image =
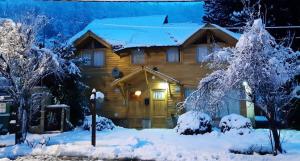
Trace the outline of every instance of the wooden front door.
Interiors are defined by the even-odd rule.
[[[151,121],[152,127],[157,128],[162,128],[166,127],[167,108],[167,93],[165,89],[156,89],[151,91],[151,97],[152,117]]]

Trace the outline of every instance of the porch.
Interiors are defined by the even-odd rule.
[[[177,110],[175,105],[183,100],[183,90],[181,85],[179,81],[171,77],[156,70],[152,69],[148,67],[141,66],[133,72],[123,77],[112,82],[112,87],[120,89],[126,108],[126,119],[122,121],[126,121],[127,127],[134,128],[171,128],[175,126],[175,120],[174,120]]]

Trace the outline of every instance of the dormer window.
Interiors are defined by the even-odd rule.
[[[208,55],[208,49],[207,45],[199,45],[198,47],[197,45],[196,52],[196,59],[198,63],[201,63],[205,61],[205,59]]]
[[[180,53],[178,48],[174,47],[170,48],[167,50],[166,58],[167,62],[172,63],[176,63],[180,62]]]
[[[143,50],[139,49],[136,49],[132,51],[131,60],[132,64],[144,64],[145,62],[145,54]]]

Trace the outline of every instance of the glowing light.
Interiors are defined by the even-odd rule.
[[[167,89],[168,87],[168,83],[159,83],[159,87],[162,89]]]
[[[134,91],[136,92],[134,93],[136,96],[140,96],[141,95],[141,91],[140,90],[136,90],[138,91]]]

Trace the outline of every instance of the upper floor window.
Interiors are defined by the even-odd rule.
[[[169,48],[167,51],[167,62],[174,63],[179,62],[180,60],[180,54],[178,48],[172,47],[174,48]]]
[[[81,57],[83,60],[83,64],[87,66],[91,66],[92,64],[92,53],[94,52],[87,50],[85,51],[83,51],[82,55],[81,53]]]
[[[196,89],[194,88],[185,88],[184,91],[184,98],[186,98],[190,96]]]
[[[104,51],[95,51],[94,54],[94,60],[93,65],[97,67],[101,67],[104,66],[105,59],[104,56]]]
[[[131,57],[132,64],[144,64],[145,62],[145,56],[144,51],[140,49],[135,49],[137,50],[133,50]]]
[[[203,62],[208,55],[208,47],[205,45],[200,45],[197,47],[196,58],[197,62],[199,63]]]
[[[97,51],[90,50],[86,50],[82,52],[82,56],[81,56],[84,62],[84,65],[89,66],[99,67],[103,67],[105,63],[105,55],[104,57],[105,52],[102,50],[95,50]]]

